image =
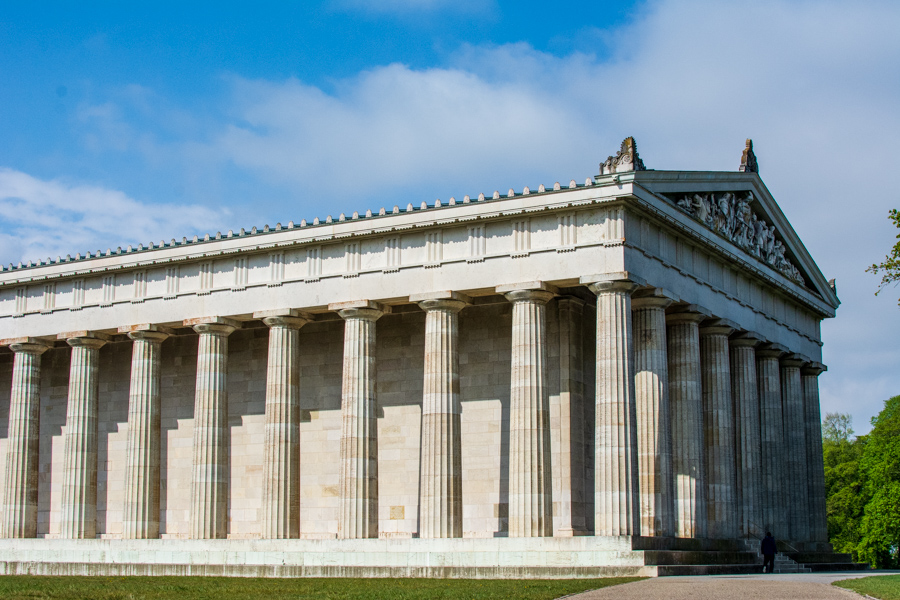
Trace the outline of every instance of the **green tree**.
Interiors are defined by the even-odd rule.
[[[852,428],[852,418],[850,414],[836,413],[827,413],[822,424],[822,434],[823,442],[832,442],[837,443],[849,441],[854,432]]]
[[[851,415],[838,413],[828,413],[822,425],[823,431],[823,446],[829,539],[836,551],[852,553],[858,560],[858,547],[862,537],[860,528],[868,498],[865,483],[865,474],[860,465],[866,442],[866,436],[850,439],[853,433]]]
[[[898,241],[893,247],[882,263],[872,265],[865,270],[874,274],[881,274],[882,277],[877,294],[884,290],[885,287],[900,281],[900,234],[896,235]],[[889,218],[899,230],[900,228],[900,211],[892,208],[889,212]]]
[[[900,395],[885,401],[885,408],[872,420],[873,428],[868,437],[860,464],[861,469],[865,472],[867,502],[860,528],[861,539],[858,548],[860,558],[879,568],[900,568]]]

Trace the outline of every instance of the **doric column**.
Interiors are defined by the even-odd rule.
[[[640,283],[624,274],[595,282],[582,280],[597,296],[596,376],[595,499],[595,534],[602,536],[640,535],[640,521],[636,411],[634,387],[634,353],[632,331],[631,295]]]
[[[37,532],[40,396],[40,379],[41,355],[52,346],[47,342],[27,337],[6,341],[14,353],[14,357],[9,415],[3,507],[2,538],[34,538]]]
[[[72,348],[71,352],[64,448],[64,466],[61,513],[60,518],[60,537],[68,539],[91,539],[96,537],[97,466],[98,448],[98,392],[99,350],[110,338],[105,334],[87,331],[58,334],[60,339],[65,339]]]
[[[786,472],[784,483],[788,500],[787,504],[789,521],[788,528],[790,539],[796,542],[809,542],[809,512],[807,453],[805,414],[800,369],[809,359],[797,354],[791,354],[782,358],[780,362],[785,445],[783,456]]]
[[[226,537],[227,527],[227,492],[228,470],[227,433],[227,370],[228,336],[240,326],[238,322],[222,317],[207,317],[183,321],[185,326],[190,326],[199,334],[194,413],[192,491],[191,489],[190,537],[196,539],[221,539]]]
[[[299,450],[299,329],[312,319],[309,315],[293,309],[265,311],[254,313],[254,318],[262,319],[269,328],[269,335],[266,386],[262,522],[262,537],[268,539],[299,538],[300,507],[299,488],[300,455]]]
[[[718,319],[706,323],[700,328],[701,352],[701,372],[703,395],[703,407],[706,459],[708,533],[709,538],[733,539],[738,537],[737,508],[735,490],[736,482],[734,416],[731,385],[730,359],[728,337],[736,329],[731,323]]]
[[[731,359],[732,391],[735,409],[735,417],[737,497],[739,533],[741,537],[754,536],[760,539],[765,533],[763,528],[761,451],[759,398],[757,380],[756,347],[761,341],[755,334],[745,333],[732,338],[730,343]]]
[[[374,301],[363,300],[329,305],[329,310],[336,311],[345,320],[342,389],[342,412],[340,488],[339,538],[373,538],[378,536],[378,520],[376,388],[376,320],[391,309]]]
[[[151,539],[159,537],[160,449],[160,363],[161,343],[173,333],[165,327],[149,324],[118,328],[120,333],[126,333],[133,341],[128,416],[128,436],[126,456],[125,493],[123,535],[124,539]]]
[[[497,286],[496,291],[503,294],[513,305],[512,328],[510,408],[509,509],[509,537],[536,537],[552,535],[551,460],[549,412],[549,389],[547,383],[546,304],[558,292],[553,286],[540,282]]]
[[[699,323],[709,315],[697,306],[689,306],[677,312],[667,315],[667,347],[670,407],[672,430],[675,519],[675,536],[687,538],[705,538],[707,534],[707,518],[704,464],[705,439],[703,427],[703,414],[700,354]]]
[[[637,419],[638,465],[641,518],[641,536],[674,536],[674,488],[670,416],[669,411],[669,389],[665,310],[674,300],[666,290],[652,289],[636,291],[632,299],[634,330],[636,415]]]
[[[764,513],[763,528],[783,540],[788,537],[786,511],[787,504],[783,486],[784,479],[782,466],[785,461],[785,453],[779,359],[785,352],[785,348],[775,344],[766,344],[759,347],[756,352],[760,409],[761,435],[761,453],[763,472],[763,484],[762,489]]]
[[[818,377],[826,368],[822,363],[812,362],[801,367],[802,386],[804,401],[807,451],[808,487],[810,541],[824,543],[828,542],[826,505],[821,428]]]
[[[420,514],[419,538],[453,538],[462,536],[461,410],[459,396],[459,378],[458,313],[471,301],[467,296],[454,292],[446,291],[410,296],[410,301],[416,302],[426,313],[423,400],[422,415],[420,488],[419,510]]]
[[[551,468],[553,483],[552,496],[555,509],[555,536],[564,537],[587,534],[587,523],[584,470],[585,466],[585,437],[587,433],[584,421],[584,316],[585,302],[579,298],[568,296],[557,299],[557,310],[559,334],[559,391],[556,407],[552,395],[550,402],[551,415],[558,415],[558,452]],[[551,437],[555,433],[551,426]]]

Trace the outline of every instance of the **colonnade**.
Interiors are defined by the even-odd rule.
[[[736,539],[771,529],[780,537],[801,542],[827,542],[817,377],[825,368],[695,306],[678,303],[664,290],[642,286],[628,278],[582,280],[597,297],[594,488],[595,536],[647,536]],[[509,536],[552,536],[551,461],[548,368],[547,305],[560,291],[545,282],[496,287],[512,304],[509,448]],[[472,299],[455,291],[410,296],[426,314],[419,509],[419,537],[449,538],[462,536],[462,464],[459,365],[459,313]],[[375,322],[391,308],[372,299],[328,305],[344,319],[338,538],[369,538],[378,536],[378,467]],[[313,318],[297,309],[253,313],[270,328],[266,387],[262,530],[264,538],[299,537],[299,330]],[[190,510],[190,537],[200,539],[224,538],[226,531],[228,337],[240,324],[223,316],[184,321],[199,334],[194,414],[193,465]],[[127,538],[159,537],[160,419],[160,345],[173,332],[159,325],[139,325],[118,330],[133,340],[123,535]],[[60,535],[65,538],[91,538],[96,536],[98,353],[109,337],[94,331],[59,334],[71,347]],[[14,356],[2,528],[4,537],[35,537],[37,518],[38,430],[41,356],[51,344],[24,337],[9,344]]]

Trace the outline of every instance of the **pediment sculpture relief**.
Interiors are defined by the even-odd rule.
[[[752,192],[728,193],[690,193],[674,200],[677,206],[714,231],[783,274],[790,279],[802,285],[804,280],[799,270],[786,258],[786,249],[781,240],[777,239],[775,227],[758,218],[751,206],[756,200]]]

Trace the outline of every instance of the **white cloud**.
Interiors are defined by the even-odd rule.
[[[111,246],[156,242],[170,239],[177,231],[184,235],[207,231],[221,225],[224,215],[203,207],[186,205],[145,204],[129,197],[122,192],[97,186],[43,180],[16,170],[0,167],[0,220],[3,224],[3,232],[0,236],[0,256],[6,262],[26,261],[69,254],[92,252]]]

